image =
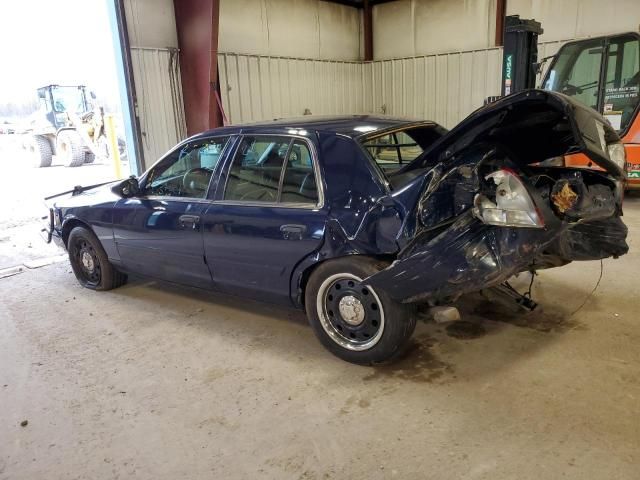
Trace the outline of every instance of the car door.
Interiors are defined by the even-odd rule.
[[[224,153],[225,146],[228,142],[228,137],[214,137],[195,140],[179,146],[150,169],[140,181],[141,189],[138,195],[118,201],[114,209],[114,237],[123,267],[127,270],[178,283],[211,288],[212,281],[204,256],[201,226],[201,216],[210,201],[207,197],[211,180]]]
[[[234,154],[229,156],[219,181],[214,202],[208,206],[202,222],[205,254],[216,288],[229,293],[249,295],[262,300],[287,302],[289,298],[291,274],[297,263],[320,247],[324,233],[326,211],[323,207],[323,189],[315,146],[309,139],[302,137],[270,135],[244,135],[238,142]]]

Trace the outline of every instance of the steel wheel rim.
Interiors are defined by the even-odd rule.
[[[324,280],[320,287],[317,295],[316,306],[319,319],[323,329],[332,341],[346,349],[354,351],[363,351],[374,347],[380,340],[383,334],[385,326],[385,319],[383,306],[376,292],[370,287],[361,285],[362,279],[352,274],[340,273],[331,276]],[[357,302],[352,302],[348,297],[353,297]],[[363,308],[363,312],[359,310],[359,306]]]
[[[93,286],[97,286],[101,280],[101,266],[100,261],[94,248],[90,243],[83,239],[79,239],[74,243],[73,256],[79,274],[86,283]]]

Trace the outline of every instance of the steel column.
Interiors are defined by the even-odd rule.
[[[174,0],[174,6],[180,54],[180,62],[185,115],[188,135],[190,135],[222,125],[222,118],[217,99],[219,92],[217,65],[218,33],[219,17],[219,0]]]

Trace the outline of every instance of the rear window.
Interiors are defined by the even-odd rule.
[[[361,140],[362,145],[378,166],[388,177],[405,165],[413,161],[419,156],[432,144],[444,134],[445,130],[439,126],[431,125],[427,126],[415,127],[384,132],[378,135],[372,134]]]

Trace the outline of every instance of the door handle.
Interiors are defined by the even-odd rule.
[[[285,224],[280,227],[280,230],[285,240],[301,240],[303,236],[306,231],[306,226],[297,224]]]
[[[200,217],[196,215],[181,215],[179,218],[180,227],[185,228],[189,225],[191,225],[194,230],[198,228],[200,221]]]

